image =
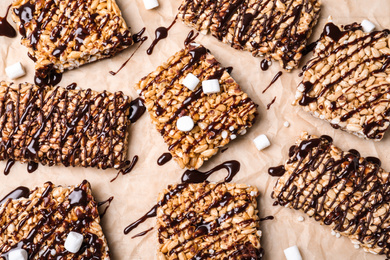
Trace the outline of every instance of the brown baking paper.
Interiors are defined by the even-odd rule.
[[[316,135],[327,134],[334,138],[334,144],[345,150],[354,148],[360,151],[363,156],[376,156],[380,158],[384,169],[390,172],[390,134],[386,134],[381,142],[364,140],[333,128],[327,123],[311,116],[299,108],[290,105],[294,98],[296,87],[300,80],[298,76],[299,70],[295,70],[291,73],[283,72],[282,76],[265,94],[261,93],[277,72],[282,69],[276,61],[268,71],[262,72],[259,66],[261,59],[252,57],[250,53],[235,50],[220,42],[210,35],[201,35],[195,40],[206,46],[225,67],[233,66],[232,76],[258,105],[259,118],[247,135],[238,138],[228,146],[228,150],[215,156],[200,169],[207,170],[225,161],[235,159],[241,163],[241,169],[233,182],[255,185],[260,191],[259,208],[261,218],[272,214],[276,219],[260,222],[263,233],[262,242],[265,252],[265,259],[284,259],[283,249],[294,245],[298,246],[304,259],[340,259],[373,260],[386,258],[355,249],[349,239],[332,236],[329,228],[318,223],[299,212],[279,206],[273,207],[270,195],[276,179],[267,174],[268,167],[282,164],[287,158],[288,149],[303,130]],[[146,112],[130,129],[129,160],[135,155],[139,155],[139,161],[131,173],[119,176],[117,180],[111,183],[117,172],[113,170],[40,166],[36,172],[29,175],[26,164],[16,163],[8,176],[0,174],[0,198],[11,190],[21,185],[32,188],[50,180],[57,185],[78,184],[84,179],[90,181],[94,195],[99,202],[111,196],[115,197],[110,208],[101,222],[110,247],[112,259],[116,260],[123,259],[155,259],[157,245],[155,229],[143,237],[131,239],[132,236],[155,225],[155,219],[148,220],[127,236],[122,232],[126,226],[146,213],[156,202],[158,193],[169,184],[178,183],[183,172],[173,160],[162,166],[157,166],[157,158],[168,149],[160,135],[149,121],[149,117]],[[153,55],[149,56],[145,52],[154,37],[154,32],[157,27],[170,25],[176,14],[180,0],[160,0],[160,7],[153,10],[145,10],[142,0],[117,0],[125,19],[134,34],[145,26],[149,39],[138,51],[124,69],[115,76],[109,74],[110,69],[116,71],[137,47],[131,47],[113,58],[101,61],[64,73],[61,87],[76,82],[80,88],[91,88],[95,90],[122,91],[135,99],[137,95],[132,86],[151,71],[184,46],[184,40],[191,29],[180,22],[176,23],[169,32],[169,37],[158,44],[155,49]],[[311,41],[318,38],[329,14],[337,25],[368,19],[375,23],[378,29],[390,28],[390,2],[386,0],[323,0],[321,17]],[[27,49],[19,44],[20,35],[16,38],[0,37],[0,80],[6,80],[5,67],[19,61],[27,68],[27,75],[16,82],[33,82],[34,70],[33,62],[27,57]],[[252,141],[258,134],[266,134],[272,143],[270,147],[260,152],[256,150]],[[11,0],[1,0],[0,5],[0,16],[3,16]],[[223,179],[225,173],[221,171],[210,178],[215,181]],[[276,101],[268,111],[265,107],[276,95]],[[283,125],[286,120],[292,125],[287,129]],[[300,216],[306,217],[302,223],[296,219]],[[0,169],[5,168],[5,162],[0,162]]]

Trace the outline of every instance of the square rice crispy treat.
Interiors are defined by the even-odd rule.
[[[257,189],[243,184],[221,183],[212,183],[205,182],[198,184],[182,184],[170,186],[160,194],[160,200],[157,215],[158,239],[159,243],[158,260],[189,259],[262,259],[263,251],[260,244],[261,232],[259,228],[259,220],[257,206],[257,198],[259,194]]]
[[[1,81],[0,88],[0,160],[12,159],[22,162],[35,162],[50,166],[55,165],[76,166],[119,169],[125,166],[127,158],[128,129],[130,125],[129,115],[130,111],[130,99],[121,92],[110,93],[105,91],[97,92],[90,89],[84,90],[70,89],[59,87],[39,87],[28,83],[16,84]]]
[[[229,74],[203,46],[193,43],[174,55],[165,63],[140,81],[135,87],[140,94],[150,115],[152,122],[163,137],[168,146],[170,152],[181,167],[194,168],[199,168],[204,162],[217,153],[220,148],[226,145],[239,134],[245,134],[247,128],[251,127],[255,120],[257,114],[256,109],[257,105],[242,91],[240,87]],[[209,79],[218,79],[221,89],[220,93],[210,94],[203,93],[201,83],[192,91],[180,83],[190,72],[201,81]],[[195,126],[190,132],[184,132],[177,129],[176,122],[181,116],[190,116],[194,122]]]
[[[186,24],[206,34],[208,31],[221,41],[228,44],[237,49],[249,51],[255,56],[264,56],[268,59],[273,59],[279,61],[282,67],[287,70],[297,67],[302,57],[302,53],[305,49],[307,41],[311,34],[312,28],[316,25],[320,11],[321,1],[317,0],[273,0],[269,1],[253,0],[183,0],[179,10],[178,17]]]
[[[45,1],[35,0],[15,0],[12,5],[12,15],[13,19],[18,25],[20,34],[22,35],[21,43],[28,48],[28,55],[34,60],[36,72],[38,76],[44,78],[49,72],[54,71],[58,73],[81,66],[81,65],[112,56],[124,49],[133,44],[133,40],[125,22],[117,5],[114,0],[49,0]]]
[[[389,30],[377,31],[369,33],[364,32],[360,24],[353,24],[340,27],[331,23],[327,23],[314,51],[314,56],[303,69],[303,80],[298,87],[295,104],[302,106],[304,110],[321,119],[328,121],[335,128],[339,128],[360,137],[377,141],[381,140],[390,123],[390,41]]]
[[[97,207],[97,203],[91,193],[90,185],[87,181],[83,181],[79,186],[72,186],[68,187],[56,186],[49,182],[42,187],[38,187],[30,192],[28,188],[24,187],[19,187],[0,202],[0,259],[6,260],[10,251],[17,248],[21,248],[27,251],[29,259],[97,259],[110,260],[108,245],[100,225],[100,217]],[[70,231],[76,232],[83,235],[84,239],[83,243],[79,251],[74,254],[65,249],[64,244]]]
[[[390,224],[390,178],[389,173],[382,169],[380,159],[373,157],[362,158],[356,150],[345,152],[336,147],[329,136],[316,137],[304,132],[294,145],[290,149],[288,161],[284,164],[285,172],[278,180],[271,196],[279,205],[302,211],[319,222],[332,228],[332,234],[338,233],[349,238],[356,245],[371,253],[378,254],[383,254],[390,258],[390,236],[389,232]]]

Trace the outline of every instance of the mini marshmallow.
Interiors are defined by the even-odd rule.
[[[287,260],[302,260],[302,257],[297,246],[295,245],[293,246],[288,248],[284,250],[284,253]]]
[[[218,93],[220,92],[220,88],[219,81],[218,79],[210,79],[212,80],[208,80],[202,81],[202,88],[204,93],[207,94]]]
[[[28,254],[26,250],[22,249],[15,249],[10,251],[9,250],[8,259],[9,260],[27,260],[28,258]]]
[[[67,237],[64,245],[66,250],[72,253],[77,253],[80,249],[83,242],[83,235],[79,233],[71,231],[68,235]]]
[[[303,222],[304,221],[304,217],[300,216],[296,219],[300,222]]]
[[[375,25],[371,22],[368,20],[363,20],[361,23],[362,28],[364,32],[368,33],[372,33],[370,32],[374,31],[375,27]]]
[[[11,79],[15,79],[24,76],[26,73],[21,63],[19,62],[16,63],[10,66],[6,67],[5,71],[6,71],[7,76]]]
[[[355,249],[359,249],[360,247],[360,245],[358,244],[356,244],[354,245]]]
[[[193,129],[194,125],[194,123],[191,117],[189,116],[183,116],[178,119],[176,124],[178,129],[181,131],[186,132],[191,131]]]
[[[260,151],[270,146],[271,145],[269,140],[266,135],[262,134],[262,135],[257,136],[253,141],[257,149]]]
[[[288,128],[289,126],[290,128],[290,123],[287,121],[284,122],[284,127]]]
[[[231,140],[237,139],[235,138],[238,137],[234,134],[233,134],[230,136]]]
[[[182,82],[183,85],[192,91],[196,88],[200,81],[196,76],[191,73],[189,73]]]
[[[340,233],[337,232],[336,234],[336,238],[340,238],[341,237]]]
[[[158,0],[143,0],[145,8],[148,10],[150,10],[159,6],[159,4]]]
[[[225,139],[228,137],[228,132],[225,130],[223,130],[221,134],[222,138]]]

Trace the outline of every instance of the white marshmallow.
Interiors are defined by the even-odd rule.
[[[300,222],[303,222],[304,221],[304,217],[300,216],[296,219]]]
[[[83,235],[79,233],[71,231],[68,235],[67,237],[64,245],[66,250],[72,253],[77,253],[80,249],[83,242]]]
[[[196,88],[200,81],[196,76],[191,73],[189,73],[182,82],[183,85],[192,91]]]
[[[28,259],[28,255],[26,250],[22,249],[13,249],[15,250],[11,250],[8,255],[8,260],[26,260]]]
[[[221,135],[222,137],[222,138],[226,139],[228,136],[228,132],[225,130],[223,130]]]
[[[287,121],[284,122],[284,127],[288,128],[290,125],[291,124]]]
[[[340,233],[337,232],[336,234],[336,238],[340,238],[341,237]]]
[[[24,76],[26,73],[21,63],[19,62],[16,63],[10,66],[6,67],[5,71],[6,71],[7,76],[11,79],[15,79]]]
[[[189,116],[183,116],[178,119],[176,124],[178,129],[181,131],[186,132],[191,131],[193,129],[194,125],[194,123],[191,117]]]
[[[302,257],[297,246],[295,245],[293,246],[288,248],[284,250],[284,253],[287,260],[302,260]]]
[[[270,146],[271,145],[269,140],[266,135],[262,134],[262,135],[257,136],[253,141],[257,149],[260,151]]]
[[[158,0],[143,0],[145,8],[148,10],[150,10],[159,6],[159,4]]]
[[[212,80],[208,80],[202,81],[202,87],[203,91],[205,94],[218,93],[220,92],[220,88],[219,81],[218,79],[210,79]]]
[[[354,245],[355,249],[359,249],[360,247],[360,245],[358,244],[356,244]]]
[[[368,20],[363,20],[361,23],[361,25],[363,29],[363,31],[367,33],[371,33],[375,28],[375,25],[371,22]]]
[[[230,136],[231,140],[237,139],[235,138],[238,137],[234,134],[233,134]]]

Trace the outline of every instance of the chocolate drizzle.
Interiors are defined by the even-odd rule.
[[[268,104],[267,105],[267,110],[269,110],[272,105],[273,105],[276,100],[276,96],[275,96],[272,101]]]
[[[171,153],[165,153],[163,154],[158,158],[157,163],[160,167],[161,166],[165,164],[171,160],[172,158],[172,157]]]
[[[262,95],[263,94],[276,82],[283,73],[282,71],[279,71],[274,77],[271,81],[269,85],[262,91]]]
[[[260,67],[263,71],[267,71],[268,70],[270,61],[266,59],[263,59],[260,63]]]
[[[139,157],[136,155],[135,155],[130,163],[130,161],[128,161],[126,162],[127,166],[119,171],[116,176],[116,177],[111,180],[110,182],[112,182],[116,180],[120,174],[125,175],[131,172],[132,170],[135,166],[138,161]]]
[[[195,40],[198,36],[199,35],[198,31],[196,34],[194,31],[195,30],[191,30],[187,36],[184,42],[184,46],[185,45],[191,44],[190,43],[195,41]]]
[[[28,198],[30,194],[30,190],[26,187],[21,186],[12,191],[2,199],[0,201],[0,206],[7,202],[9,199],[16,200],[20,198]]]
[[[200,183],[206,181],[210,175],[217,171],[221,169],[226,169],[228,172],[228,174],[224,181],[226,182],[230,182],[238,172],[240,169],[240,164],[238,161],[232,160],[231,161],[227,161],[221,164],[206,172],[201,172],[197,170],[186,170],[183,175],[181,179],[182,183]]]
[[[12,159],[8,159],[7,164],[6,162],[6,166],[4,170],[4,175],[8,175],[9,174],[11,169],[15,162],[16,161]]]
[[[374,215],[378,208],[388,204],[390,200],[389,192],[390,186],[389,178],[379,176],[387,176],[380,167],[380,160],[376,158],[362,158],[356,150],[345,152],[340,151],[340,155],[334,156],[328,156],[333,151],[332,144],[333,140],[328,136],[322,136],[318,138],[312,138],[308,137],[298,145],[292,147],[287,165],[295,163],[294,169],[285,179],[285,183],[281,185],[280,193],[271,195],[276,199],[276,203],[283,206],[289,204],[292,208],[306,212],[311,211],[310,215],[318,221],[322,221],[326,225],[331,225],[335,231],[348,233],[356,237],[360,242],[378,246],[383,248],[380,254],[386,253],[388,258],[390,246],[388,242],[390,237],[388,230],[381,227],[389,220],[390,212],[386,211],[378,223],[373,223]],[[310,171],[318,174],[310,176],[310,181],[304,182],[302,186],[298,186],[296,182],[299,177],[306,179]],[[321,189],[316,189],[317,185],[321,185]],[[352,210],[357,213],[350,214]]]
[[[7,9],[6,13],[4,17],[0,17],[0,36],[4,36],[6,37],[13,38],[17,36],[15,29],[8,23],[7,18],[11,5],[9,5]]]
[[[176,16],[175,18],[169,27],[158,27],[155,32],[155,38],[150,46],[147,50],[147,54],[150,55],[152,54],[155,47],[160,40],[167,38],[169,30],[171,29],[176,22]]]
[[[274,167],[270,167],[268,170],[269,175],[270,175],[274,177],[277,176],[275,177],[280,177],[284,175],[285,171],[286,171],[284,165],[279,165],[281,166]]]
[[[294,60],[294,56],[299,52],[306,41],[313,25],[318,17],[318,11],[313,14],[314,18],[306,30],[298,33],[298,28],[305,16],[304,13],[309,13],[313,11],[313,5],[311,1],[302,0],[301,4],[293,5],[294,1],[283,1],[286,7],[286,11],[280,12],[277,7],[276,0],[269,0],[261,2],[250,7],[246,1],[240,0],[229,0],[220,2],[210,1],[200,3],[191,1],[186,1],[179,7],[181,18],[186,22],[188,19],[187,15],[191,15],[191,22],[194,26],[199,27],[199,23],[206,25],[211,25],[211,31],[214,36],[222,41],[228,34],[232,33],[231,46],[237,48],[241,49],[250,44],[253,51],[257,51],[265,44],[269,42],[273,42],[273,46],[269,53],[275,53],[277,51],[283,52],[282,59],[284,69],[288,67],[288,63]],[[283,28],[282,25],[288,25]],[[222,12],[221,10],[227,10]]]
[[[77,195],[73,192],[61,202],[55,203],[53,199],[53,183],[47,183],[45,189],[37,199],[27,201],[18,205],[20,206],[17,212],[6,217],[12,218],[6,224],[0,228],[0,232],[5,232],[9,225],[18,219],[21,214],[28,213],[19,220],[12,237],[17,235],[27,223],[35,225],[26,236],[22,236],[18,235],[19,239],[16,244],[10,246],[7,242],[0,248],[1,256],[7,259],[9,251],[15,248],[22,248],[26,250],[28,254],[28,259],[33,259],[37,258],[39,253],[39,259],[65,259],[70,253],[58,245],[64,245],[66,235],[69,231],[73,231],[83,233],[84,237],[83,245],[77,253],[73,255],[73,259],[103,259],[104,243],[97,235],[86,232],[91,223],[98,217],[96,208],[96,204],[86,192],[88,183],[85,180],[81,185],[75,188]],[[28,198],[30,194],[29,188],[24,187],[19,187],[8,195],[0,203],[9,203],[10,199]],[[76,219],[69,217],[69,215],[73,209]],[[74,208],[83,204],[83,211],[75,209]],[[39,216],[36,222],[30,222],[35,216]],[[5,214],[4,207],[0,215]],[[35,209],[39,207],[42,209],[39,212]],[[79,193],[80,189],[84,192]],[[55,255],[52,255],[54,249]]]
[[[98,208],[108,203],[108,204],[104,209],[102,213],[100,215],[100,219],[104,219],[103,218],[105,215],[108,209],[111,205],[112,201],[114,200],[114,196],[109,197],[107,200],[106,200],[98,203]]]
[[[141,42],[134,51],[131,55],[121,66],[116,72],[112,71],[109,72],[110,74],[114,76],[118,74],[127,64],[132,58],[138,50],[148,38],[147,36],[142,36],[145,31],[146,28],[144,27],[141,31],[136,34],[133,35],[133,39],[134,43],[136,43]]]
[[[45,86],[55,86],[59,84],[62,79],[62,73],[55,72],[54,70],[51,70],[45,74],[46,75],[42,77],[38,74],[40,73],[36,73],[34,79],[34,83],[38,86],[44,87]]]
[[[266,216],[268,217],[261,218],[260,221],[273,220],[274,218],[274,216]]]
[[[304,88],[302,99],[298,102],[302,106],[308,106],[310,103],[317,102],[318,99],[334,89],[338,84],[349,77],[359,69],[364,64],[368,62],[378,62],[382,63],[382,67],[376,70],[370,72],[365,76],[359,79],[355,84],[356,85],[365,81],[376,73],[385,72],[390,64],[390,56],[382,53],[377,57],[366,58],[357,65],[345,71],[340,77],[321,87],[318,94],[313,95],[311,91],[317,87],[333,70],[332,68],[325,72],[312,83],[308,80],[301,83]],[[358,47],[350,53],[340,57],[332,65],[334,68],[344,63],[349,63],[354,55],[365,49],[366,47],[374,45],[377,42],[390,34],[389,30],[375,31],[358,38],[352,41],[340,43],[338,47],[332,48],[334,43],[327,44],[317,55],[319,58],[312,59],[303,69],[303,73],[314,67],[324,59],[350,48],[352,45],[358,45]],[[368,101],[358,105],[357,107],[349,111],[345,112],[341,115],[340,121],[344,122],[363,109],[370,108],[382,102],[386,102],[385,95],[390,93],[385,84],[374,88],[385,89]],[[386,129],[381,129],[373,130],[374,128],[383,126],[388,123],[388,119],[385,119],[390,112],[386,110],[382,114],[384,118],[380,120],[372,120],[364,123],[363,128],[363,132],[366,137],[372,139],[380,139]],[[344,26],[344,31],[342,31],[334,24],[328,22],[321,37],[328,36],[336,42],[351,31],[360,30],[361,26],[356,23]],[[346,105],[369,93],[373,88],[365,90],[367,92],[356,94],[355,99],[347,100],[342,104],[338,104],[339,99],[344,98],[344,95],[340,96],[337,101],[331,103],[331,111],[344,111]]]
[[[31,173],[35,172],[38,168],[38,163],[31,161],[29,161],[27,165],[27,170],[30,174]]]
[[[203,173],[195,170],[188,170],[183,174],[182,178],[182,183],[177,185],[174,189],[170,190],[167,194],[165,194],[164,198],[155,205],[142,217],[125,228],[124,233],[127,234],[136,228],[142,223],[148,219],[157,216],[156,212],[158,208],[163,206],[174,196],[179,193],[184,189],[191,183],[199,183],[207,180],[208,177],[213,173],[221,169],[225,169],[229,172],[225,180],[227,182],[231,181],[238,172],[240,168],[240,163],[237,161],[231,160],[233,161],[228,161],[219,165],[215,167],[211,170],[207,172]],[[200,176],[195,176],[198,174]]]

